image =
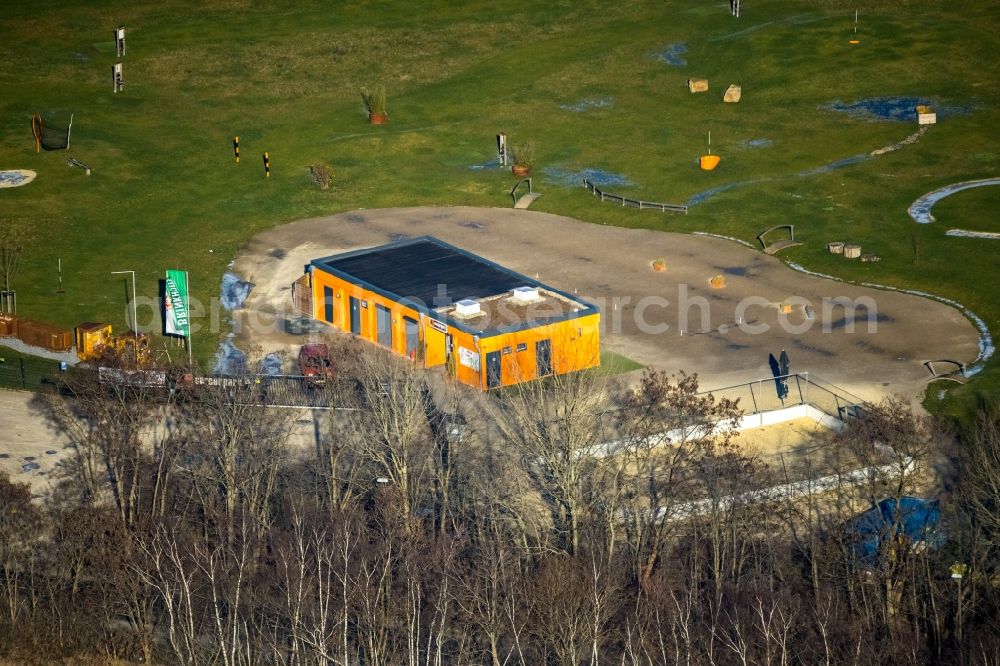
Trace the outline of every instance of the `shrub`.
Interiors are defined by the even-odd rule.
[[[329,188],[332,182],[332,176],[333,176],[331,167],[325,163],[317,163],[310,166],[310,170],[313,180],[321,189],[325,190]]]
[[[370,89],[364,86],[361,90],[361,94],[365,105],[369,113],[377,115],[386,113],[386,90],[384,84],[379,84]]]
[[[533,165],[535,156],[535,146],[530,142],[523,143],[512,146],[512,151],[514,158],[514,163],[519,166],[525,166],[529,167]]]

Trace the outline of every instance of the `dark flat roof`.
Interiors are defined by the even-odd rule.
[[[332,268],[399,297],[414,299],[432,308],[445,306],[466,298],[476,300],[505,293],[519,286],[534,285],[535,281],[432,237],[420,237],[316,260],[312,263],[325,268]]]
[[[398,301],[407,300],[436,319],[447,318],[460,328],[474,330],[472,326],[465,326],[451,317],[437,315],[434,310],[467,298],[476,300],[504,294],[519,286],[541,287],[580,304],[580,310],[559,319],[596,312],[597,308],[583,300],[550,287],[474,254],[430,236],[424,236],[312,260],[311,265]]]

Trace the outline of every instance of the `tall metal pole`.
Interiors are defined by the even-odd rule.
[[[185,273],[185,279],[187,286],[187,291],[188,301],[187,305],[188,313],[188,328],[187,343],[189,354],[189,366],[193,367],[192,336],[193,332],[191,329],[192,324],[191,319],[190,307],[191,289],[189,274],[186,270]]]
[[[132,330],[134,339],[133,343],[136,366],[137,368],[139,364],[138,339],[137,304],[135,274],[135,270],[127,270],[123,271],[112,271],[111,274],[130,274],[132,286]]]

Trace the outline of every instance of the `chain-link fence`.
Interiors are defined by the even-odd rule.
[[[45,359],[16,356],[9,356],[0,349],[0,387],[25,390],[39,390],[51,385],[57,381],[60,367],[58,362]]]
[[[265,376],[257,378],[260,383],[260,398],[265,405],[276,407],[303,407],[341,409],[350,408],[357,405],[357,396],[354,384],[349,382],[329,380],[320,382],[311,377],[289,376]]]

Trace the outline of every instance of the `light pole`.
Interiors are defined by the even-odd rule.
[[[136,366],[137,368],[139,363],[138,340],[138,332],[136,295],[135,274],[135,270],[126,270],[122,271],[113,271],[110,273],[114,275],[123,274],[130,274],[132,285],[132,318],[133,344]]]
[[[962,587],[962,580],[968,569],[968,565],[960,563],[955,563],[950,568],[951,578],[956,580],[958,588],[957,618],[956,621],[956,636],[960,644],[962,640],[962,612],[963,608]]]

